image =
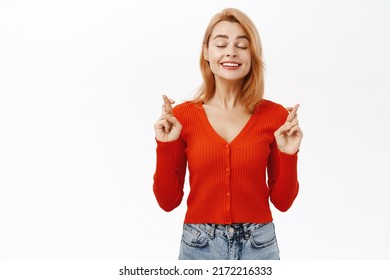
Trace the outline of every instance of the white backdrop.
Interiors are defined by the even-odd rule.
[[[185,199],[179,208],[168,214],[159,208],[152,192],[152,178],[155,166],[155,146],[153,124],[160,114],[161,94],[165,93],[178,102],[192,97],[201,80],[198,61],[203,33],[211,17],[225,7],[236,7],[248,14],[258,27],[263,44],[266,67],[266,98],[287,106],[300,103],[299,118],[305,135],[299,155],[300,193],[292,208],[284,214],[273,210],[279,245],[282,259],[390,259],[390,239],[389,168],[385,161],[390,157],[388,145],[390,112],[390,54],[390,2],[385,0],[347,1],[198,1],[136,1],[116,0],[30,1],[0,0],[0,259],[177,259],[182,225],[186,208]]]

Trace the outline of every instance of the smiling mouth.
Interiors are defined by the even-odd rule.
[[[222,63],[221,62],[222,66],[229,67],[238,67],[242,64],[235,63],[227,62],[226,63]]]

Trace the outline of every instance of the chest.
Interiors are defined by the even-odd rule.
[[[244,111],[236,111],[226,112],[214,110],[206,107],[204,110],[208,121],[213,130],[222,138],[228,143],[232,142],[240,133],[245,127],[248,123],[252,115]]]

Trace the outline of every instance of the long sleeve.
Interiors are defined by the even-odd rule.
[[[275,140],[271,145],[271,151],[269,156],[267,168],[268,180],[268,184],[270,191],[270,199],[271,201],[277,209],[283,212],[287,211],[293,203],[298,193],[299,189],[299,184],[297,180],[297,153],[292,155],[286,154],[280,152],[277,146]]]
[[[156,139],[157,145],[156,152],[157,156],[156,165],[156,170],[153,178],[154,178],[153,190],[158,203],[163,210],[167,211],[171,211],[180,205],[184,194],[183,189],[185,177],[187,161],[185,150],[185,143],[180,137],[178,140],[170,142],[161,142]]]

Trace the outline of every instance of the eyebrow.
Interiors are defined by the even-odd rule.
[[[230,38],[226,35],[218,34],[214,37],[214,40],[218,38],[223,38],[228,39]],[[245,35],[239,35],[241,36],[237,36],[236,39],[245,39],[249,41],[249,38]]]

